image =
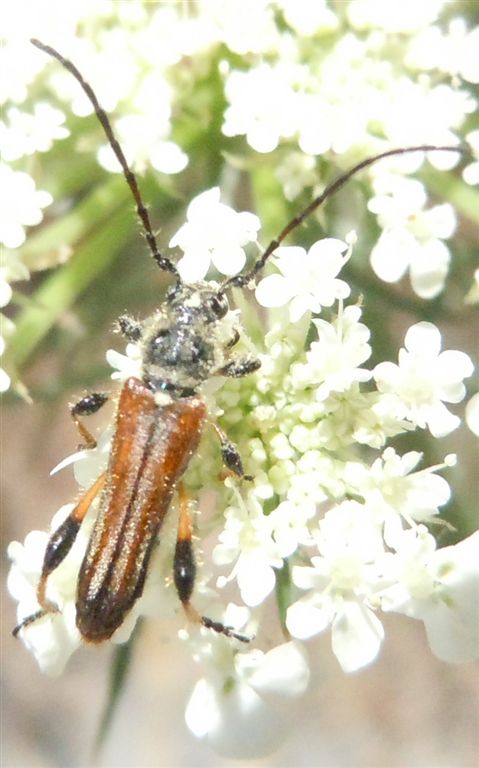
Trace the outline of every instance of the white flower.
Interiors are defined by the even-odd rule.
[[[209,21],[215,23],[217,37],[232,51],[242,56],[251,53],[260,54],[277,48],[279,41],[279,31],[274,19],[274,12],[269,0],[230,0],[226,3],[221,0],[200,0],[201,11]]]
[[[302,247],[288,246],[278,248],[271,260],[281,273],[267,276],[258,283],[256,290],[257,301],[264,307],[279,307],[289,303],[290,318],[292,322],[297,322],[307,310],[318,314],[323,306],[331,307],[336,300],[347,298],[350,293],[350,287],[342,280],[336,277],[350,256],[350,248],[343,241],[332,238],[326,238],[313,244],[307,253]]]
[[[3,308],[10,302],[12,295],[11,283],[22,280],[28,280],[30,275],[29,270],[22,261],[17,251],[9,251],[3,248],[0,258],[0,307]]]
[[[27,648],[33,653],[43,672],[55,675],[61,673],[70,656],[80,644],[80,636],[75,623],[76,615],[75,604],[77,579],[95,517],[96,499],[80,528],[72,547],[60,565],[51,572],[47,580],[47,598],[59,608],[59,613],[51,613],[21,629],[20,636]],[[58,528],[74,508],[74,504],[66,504],[52,517],[49,534],[35,530],[26,536],[24,545],[14,541],[9,545],[8,553],[12,563],[8,583],[9,591],[18,602],[18,622],[36,612],[39,607],[36,596],[36,590],[40,579],[45,551],[50,535]],[[51,475],[72,464],[76,480],[82,490],[87,489],[106,467],[110,450],[112,428],[108,427],[99,438],[95,448],[77,452],[63,460],[52,470]],[[129,626],[130,633],[133,625]]]
[[[1,215],[0,232],[0,241],[9,248],[16,248],[23,244],[25,237],[25,226],[30,226],[40,223],[43,217],[41,209],[47,207],[52,201],[51,195],[47,192],[35,189],[35,184],[32,178],[26,173],[14,171],[4,164],[0,164],[0,211]]]
[[[130,377],[141,378],[142,361],[140,347],[130,341],[126,347],[125,354],[120,353],[115,350],[109,349],[106,354],[106,358],[109,365],[116,370],[110,375],[113,380],[125,381]]]
[[[364,111],[352,96],[340,103],[334,102],[318,93],[303,93],[298,97],[295,111],[298,122],[298,145],[303,152],[313,155],[322,155],[330,150],[341,155],[354,145],[355,136],[366,133],[366,116]]]
[[[406,0],[391,7],[377,0],[353,0],[348,5],[347,12],[349,20],[353,26],[359,29],[378,28],[386,32],[409,34],[428,26],[436,20],[443,5],[443,0],[431,0],[419,4],[411,0]]]
[[[312,320],[318,332],[318,341],[313,341],[307,353],[305,364],[297,363],[290,367],[293,385],[309,387],[314,384],[318,385],[315,394],[317,401],[323,401],[333,392],[346,392],[354,382],[365,382],[371,378],[371,372],[359,367],[370,357],[371,349],[369,343],[370,333],[368,328],[360,322],[361,310],[356,306],[349,306],[339,313],[338,318],[332,323],[322,320]]]
[[[234,71],[229,74],[225,83],[225,94],[230,104],[224,115],[223,133],[227,136],[245,135],[249,145],[258,152],[271,152],[276,148],[281,138],[290,137],[294,134],[297,124],[297,97],[293,89],[294,73],[288,63],[273,66],[263,63],[246,71]]]
[[[14,332],[14,326],[13,322],[2,314],[0,314],[0,357],[2,357],[5,351],[8,338]],[[4,368],[0,368],[0,393],[5,392],[10,388],[11,380],[10,376]],[[2,292],[2,285],[0,281],[0,296]],[[9,284],[4,284],[9,288]]]
[[[47,583],[47,598],[61,609],[59,613],[51,613],[20,630],[20,637],[26,646],[34,655],[42,671],[48,674],[55,675],[61,674],[70,656],[80,646],[80,635],[75,623],[76,614],[75,609],[76,577],[85,551],[87,539],[83,525],[74,544],[67,556],[61,564],[49,577]],[[36,612],[39,607],[36,597],[36,590],[41,574],[44,555],[49,536],[46,532],[32,531],[27,536],[23,545],[14,541],[8,546],[8,555],[12,563],[8,578],[8,588],[11,596],[18,601],[17,618],[19,622]],[[61,508],[52,520],[51,531],[55,530],[73,509],[74,504],[68,504]]]
[[[290,152],[281,163],[277,164],[276,175],[282,184],[285,196],[288,200],[292,200],[298,196],[305,188],[313,186],[317,182],[316,165],[315,158],[302,152]]]
[[[407,59],[408,65],[423,70],[439,70],[445,72],[454,77],[458,76],[471,83],[479,83],[479,65],[477,59],[477,49],[479,42],[479,27],[468,29],[465,19],[458,17],[451,20],[446,31],[437,26],[426,27],[420,34],[411,39]]]
[[[213,551],[213,562],[217,565],[223,565],[236,561],[233,569],[228,578],[221,577],[216,585],[221,586],[236,577],[243,601],[250,606],[259,605],[275,587],[275,568],[280,568],[283,562],[278,545],[274,541],[272,536],[274,523],[270,516],[264,515],[261,505],[252,491],[248,495],[248,509],[243,503],[240,495],[236,493],[238,506],[228,508],[225,512],[225,525],[219,536],[219,543]]]
[[[276,647],[266,653],[256,650],[244,653],[236,653],[231,643],[221,636],[210,636],[196,652],[196,659],[206,667],[206,675],[197,682],[187,705],[185,716],[187,726],[196,737],[205,739],[220,754],[238,759],[261,757],[278,748],[294,722],[290,710],[290,700],[301,695],[307,687],[309,679],[309,670],[305,655],[299,644],[291,642]]]
[[[457,663],[471,661],[479,658],[479,557],[479,531],[455,545],[436,550],[434,538],[421,526],[416,530],[406,531],[399,535],[395,543],[397,554],[392,556],[397,570],[398,583],[382,594],[382,609],[403,613],[424,622],[430,646],[434,654],[444,661]]]
[[[446,203],[424,210],[427,198],[423,185],[416,180],[390,176],[381,176],[375,186],[379,193],[369,201],[368,208],[378,215],[379,222],[384,230],[371,253],[371,264],[376,274],[386,282],[396,282],[409,270],[413,289],[422,298],[432,299],[443,289],[449,266],[450,252],[442,240],[452,237],[456,224],[453,207]]]
[[[11,383],[11,379],[9,375],[4,369],[0,368],[0,393],[7,392],[10,387]]]
[[[472,131],[466,135],[466,140],[470,145],[475,160],[464,168],[463,173],[463,178],[466,183],[472,186],[476,186],[479,185],[479,129]]]
[[[476,108],[475,100],[468,92],[445,83],[432,84],[430,78],[418,78],[415,82],[408,77],[398,77],[389,81],[382,106],[383,112],[380,118],[383,130],[390,146],[412,146],[416,144],[456,145],[459,143],[457,134],[467,115],[474,112]],[[453,152],[430,152],[427,157],[431,165],[444,170],[454,167],[459,161],[460,155]],[[414,115],[414,120],[403,120],[406,112]],[[419,153],[416,162],[420,162],[421,157]]]
[[[465,419],[468,426],[471,431],[479,437],[479,393],[472,396],[466,406],[465,415]]]
[[[305,639],[331,626],[333,651],[344,671],[351,672],[373,661],[379,651],[384,635],[382,626],[369,604],[380,583],[378,561],[384,556],[384,547],[379,527],[375,526],[363,505],[353,501],[347,501],[329,511],[319,525],[317,540],[320,555],[312,558],[312,567],[295,566],[293,570],[293,581],[299,588],[309,590],[308,595],[291,605],[287,613],[287,627],[294,637]]]
[[[0,144],[2,148],[2,156],[5,161],[14,161],[26,155],[31,155],[37,152],[46,152],[51,148],[55,140],[64,138],[69,135],[69,131],[63,126],[66,117],[60,110],[56,109],[45,103],[36,103],[33,108],[33,113],[22,112],[15,106],[6,111],[6,122],[0,121]]]
[[[402,416],[423,428],[427,426],[435,437],[444,436],[456,428],[460,422],[459,418],[451,413],[442,402],[459,403],[465,395],[464,379],[473,373],[474,368],[469,356],[462,352],[449,350],[441,352],[441,333],[432,323],[420,322],[410,327],[405,337],[405,347],[399,351],[398,365],[388,362],[381,363],[375,367],[373,374],[380,391],[396,395],[399,411],[403,410]]]
[[[283,557],[287,557],[295,552],[299,545],[308,546],[315,543],[310,533],[308,523],[315,517],[316,511],[316,505],[311,502],[305,502],[298,504],[288,500],[280,503],[268,516],[271,520],[273,527],[273,536]]]
[[[243,267],[246,259],[244,246],[255,240],[261,223],[256,216],[247,212],[238,213],[228,206],[220,202],[220,189],[215,187],[197,196],[189,205],[187,211],[187,221],[177,232],[170,241],[170,247],[179,246],[185,254],[176,265],[184,281],[193,282],[204,279],[212,263],[219,272],[225,275],[237,274]]]
[[[387,523],[391,516],[400,515],[413,526],[412,521],[426,521],[439,514],[439,508],[450,500],[450,489],[446,480],[435,473],[438,467],[430,467],[421,471],[413,472],[423,455],[413,450],[401,456],[390,446],[383,452],[382,457],[377,459],[369,466],[360,462],[347,462],[344,468],[344,478],[350,492],[355,495],[361,495],[369,509],[377,516],[378,521]]]
[[[303,35],[309,37],[322,32],[328,33],[337,29],[339,25],[338,17],[327,5],[325,0],[317,0],[313,3],[308,0],[279,0],[278,4],[283,10],[284,16],[286,21],[299,35]]]
[[[174,174],[182,171],[188,163],[188,158],[178,145],[167,139],[170,130],[169,123],[170,114],[169,103],[171,96],[167,87],[163,80],[159,79],[157,83],[147,80],[142,86],[150,100],[141,99],[141,103],[150,105],[149,110],[140,114],[131,114],[118,119],[115,124],[115,130],[118,136],[120,144],[128,162],[140,172],[151,166],[162,173]],[[101,165],[108,170],[114,172],[121,172],[121,166],[109,145],[103,145],[98,152],[98,158]],[[151,109],[152,105],[157,105],[156,111]]]

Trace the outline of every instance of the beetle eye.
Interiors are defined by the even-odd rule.
[[[225,317],[229,309],[228,301],[225,294],[220,293],[210,297],[209,303],[211,308],[214,313],[219,319]]]

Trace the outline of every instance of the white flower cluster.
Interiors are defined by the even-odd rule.
[[[478,58],[476,54],[478,27],[471,27],[446,0],[425,0],[386,10],[380,0],[351,0],[340,5],[322,0],[283,0],[274,4],[267,0],[198,0],[190,10],[181,3],[95,3],[72,0],[52,15],[45,0],[40,0],[25,15],[22,2],[14,6],[5,21],[0,59],[10,78],[0,86],[0,104],[5,106],[0,126],[3,161],[13,163],[10,171],[0,167],[2,196],[0,239],[8,248],[18,248],[24,240],[24,228],[39,223],[52,197],[38,188],[32,177],[31,154],[47,152],[68,134],[64,113],[92,114],[92,106],[69,72],[50,66],[46,56],[28,44],[29,37],[37,37],[65,53],[93,85],[100,102],[109,113],[121,104],[121,116],[113,125],[128,162],[140,173],[150,168],[172,177],[188,168],[201,131],[216,125],[214,137],[201,140],[203,146],[217,143],[222,157],[242,163],[234,137],[243,136],[251,151],[271,155],[270,165],[289,199],[323,186],[334,171],[391,146],[468,143],[475,158],[463,171],[465,184],[477,184],[477,129],[464,127],[477,106]],[[413,290],[422,298],[434,298],[443,290],[449,269],[450,253],[446,243],[455,229],[455,215],[448,204],[430,205],[424,184],[406,176],[422,164],[422,156],[392,160],[371,171],[374,195],[369,207],[377,215],[380,234],[371,255],[372,268],[384,282],[397,282],[408,270]],[[185,254],[184,271],[190,276],[203,270],[200,245]],[[97,152],[99,163],[110,172],[121,170],[110,146],[103,142]],[[450,152],[432,155],[427,160],[441,168],[451,168],[459,158]],[[221,271],[223,233],[212,247]],[[212,98],[203,99],[206,82],[218,88]],[[240,267],[241,245],[231,266]],[[46,104],[44,99],[59,100],[60,108]],[[27,101],[40,93],[41,102]]]
[[[368,368],[372,342],[358,305],[344,303],[350,293],[349,285],[338,276],[351,251],[346,243],[328,238],[314,244],[307,255],[303,248],[283,248],[270,263],[278,271],[268,275],[257,286],[257,299],[273,309],[266,317],[261,369],[253,376],[230,380],[205,392],[212,413],[220,413],[222,425],[237,444],[253,483],[211,481],[218,475],[218,458],[205,440],[186,478],[192,488],[216,490],[216,511],[197,523],[198,544],[215,529],[216,541],[211,565],[200,564],[194,600],[205,612],[248,634],[260,633],[264,608],[278,588],[278,574],[289,567],[292,591],[285,623],[293,641],[279,643],[265,652],[238,648],[232,640],[205,630],[180,633],[204,673],[194,688],[186,710],[187,726],[221,753],[243,757],[258,756],[275,747],[288,728],[281,698],[302,695],[309,681],[309,669],[303,641],[330,629],[332,650],[345,672],[355,671],[376,659],[385,636],[380,612],[396,611],[424,622],[433,653],[447,661],[467,661],[478,657],[479,532],[458,544],[440,549],[425,525],[433,523],[450,497],[449,483],[437,472],[454,466],[454,457],[446,457],[443,465],[420,468],[422,454],[414,450],[401,455],[386,443],[405,430],[426,429],[434,436],[447,434],[460,424],[444,403],[458,403],[465,395],[463,379],[473,374],[473,365],[465,353],[441,350],[441,334],[431,323],[417,323],[409,329],[397,363],[385,361]],[[75,582],[94,514],[92,509],[70,553],[48,579],[47,595],[62,611],[25,626],[20,635],[45,672],[57,674],[81,641],[74,621]],[[237,213],[221,203],[216,189],[191,202],[187,221],[172,239],[187,249],[198,244],[203,269],[216,260],[217,248],[226,243],[230,260],[222,253],[221,271],[230,275],[238,266],[240,249],[256,236],[257,222],[251,214]],[[124,643],[139,615],[172,615],[178,604],[170,576],[177,514],[171,513],[150,569],[144,593],[113,640]],[[19,621],[37,609],[35,594],[48,535],[37,531],[10,545],[9,590],[18,602]],[[79,485],[85,489],[106,466],[112,431],[105,432],[95,449],[79,452],[59,466],[73,463]],[[126,356],[110,350],[108,360],[117,369],[111,377],[122,380],[139,373],[138,347],[129,343]],[[230,605],[224,614],[220,609],[222,588],[235,582],[245,607]],[[71,509],[65,506],[52,520],[52,531]],[[258,323],[259,307],[244,319]],[[328,318],[311,317],[328,307]],[[218,215],[219,231],[211,231]],[[206,223],[202,231],[196,214]]]

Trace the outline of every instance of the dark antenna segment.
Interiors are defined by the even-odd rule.
[[[326,187],[322,193],[312,200],[304,210],[296,216],[287,224],[276,238],[271,241],[262,255],[249,271],[235,275],[224,282],[219,289],[223,292],[232,287],[245,287],[263,268],[267,260],[291,232],[297,228],[307,217],[346,184],[352,177],[365,168],[386,157],[422,151],[422,152],[435,151],[457,152],[463,154],[467,152],[466,148],[459,146],[420,145],[411,147],[391,149],[365,159],[360,162],[335,179]]]
[[[160,269],[169,272],[175,276],[180,283],[180,277],[176,266],[166,257],[160,253],[152,227],[147,209],[143,202],[136,177],[128,164],[120,145],[115,136],[107,115],[105,111],[101,106],[92,88],[85,80],[74,64],[52,47],[42,43],[37,39],[30,39],[33,45],[60,62],[75,78],[93,105],[95,113],[103,128],[109,143],[121,166],[128,185],[133,195],[136,205],[136,210],[144,229],[147,242],[153,257]]]

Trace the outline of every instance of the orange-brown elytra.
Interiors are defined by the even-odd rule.
[[[47,578],[68,554],[85,515],[95,498],[99,496],[97,516],[77,580],[76,622],[82,636],[86,641],[99,642],[111,637],[142,593],[152,551],[176,489],[180,496],[180,517],[174,561],[174,581],[179,598],[189,618],[215,631],[244,641],[248,639],[220,623],[199,614],[191,604],[196,570],[188,505],[180,480],[198,444],[207,415],[201,392],[202,384],[212,376],[243,377],[258,369],[260,362],[251,356],[239,357],[231,351],[241,337],[240,328],[223,324],[229,310],[226,293],[232,287],[245,288],[258,275],[273,252],[295,228],[360,170],[385,157],[420,151],[462,151],[460,147],[426,145],[388,150],[362,161],[334,181],[300,213],[291,220],[251,267],[217,285],[206,282],[184,285],[174,263],[159,251],[147,209],[142,200],[137,181],[114,134],[108,118],[92,89],[72,62],[48,45],[32,39],[33,45],[59,61],[76,79],[90,100],[122,169],[133,196],[149,249],[158,267],[173,276],[174,282],[157,311],[141,322],[124,315],[118,321],[118,328],[128,340],[138,345],[141,359],[141,376],[125,381],[118,401],[115,429],[108,468],[94,483],[64,522],[52,535],[47,546],[37,592],[40,609],[24,619],[14,630],[15,634],[41,617],[59,610],[46,599]],[[71,408],[71,415],[86,445],[93,448],[95,441],[79,418],[96,412],[107,399],[103,393],[90,393]],[[214,425],[220,441],[223,460],[228,469],[240,478],[248,479],[237,449],[218,425]],[[231,337],[224,337],[227,327]]]
[[[163,406],[156,405],[154,393],[136,378],[129,378],[124,385],[119,401],[116,426],[107,474],[107,480],[100,498],[98,512],[78,579],[77,598],[77,624],[83,638],[96,642],[109,638],[122,622],[125,616],[142,592],[151,553],[161,525],[170,505],[175,488],[198,444],[206,416],[206,409],[202,400],[194,396],[177,400]]]

